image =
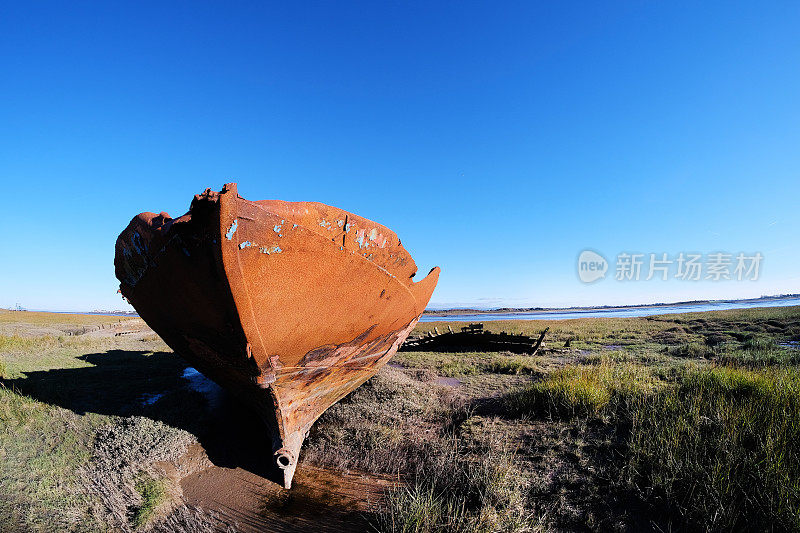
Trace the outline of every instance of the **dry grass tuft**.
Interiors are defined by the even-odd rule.
[[[88,493],[95,497],[91,500],[95,503],[92,511],[95,516],[123,530],[144,525],[155,513],[158,506],[166,501],[165,482],[151,466],[158,461],[174,461],[184,454],[189,444],[195,441],[194,437],[190,434],[144,417],[132,417],[121,419],[98,430],[94,441],[91,460],[83,471],[83,475]]]

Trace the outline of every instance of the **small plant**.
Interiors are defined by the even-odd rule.
[[[517,375],[524,374],[534,374],[538,372],[539,368],[534,359],[530,357],[497,355],[493,357],[491,361],[482,364],[481,367],[483,371],[492,373]]]
[[[146,474],[142,474],[137,480],[135,484],[135,489],[141,498],[141,504],[135,509],[132,520],[134,527],[140,527],[146,524],[154,514],[157,508],[166,500],[167,494],[165,481],[160,479],[153,478]]]
[[[713,357],[714,352],[713,348],[708,345],[694,342],[672,347],[668,347],[666,350],[667,354],[675,357],[686,358],[691,358],[696,359]]]
[[[778,351],[780,348],[774,338],[761,335],[753,335],[751,334],[746,337],[742,344],[741,349],[747,352],[763,354]]]

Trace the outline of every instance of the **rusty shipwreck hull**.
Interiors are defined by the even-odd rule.
[[[173,220],[167,214],[142,213],[134,218],[116,241],[115,269],[122,293],[148,324],[174,350],[205,375],[256,408],[272,434],[274,462],[283,471],[284,487],[290,488],[302,444],[313,422],[328,408],[375,374],[391,358],[414,327],[428,302],[438,280],[438,266],[419,282],[412,282],[417,267],[394,232],[377,223],[336,208],[314,202],[248,201],[239,196],[235,184],[226,184],[220,193],[209,190],[195,197],[187,214]]]

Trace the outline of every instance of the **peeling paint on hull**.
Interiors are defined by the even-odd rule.
[[[283,471],[284,487],[290,488],[302,444],[312,424],[324,411],[368,379],[391,358],[416,324],[437,284],[439,269],[435,267],[423,281],[412,282],[417,267],[394,233],[384,226],[336,208],[314,202],[248,201],[238,196],[235,184],[227,184],[220,193],[209,190],[195,197],[188,214],[174,220],[166,214],[143,213],[134,218],[116,241],[115,267],[121,291],[142,318],[179,354],[202,373],[257,408],[272,435],[275,465]],[[368,256],[361,251],[370,245]]]

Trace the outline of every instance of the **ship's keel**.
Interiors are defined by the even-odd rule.
[[[292,484],[293,477],[298,463],[300,450],[304,441],[304,437],[298,433],[294,433],[296,434],[285,441],[284,445],[274,452],[274,457],[276,465],[282,478],[282,482],[285,489],[290,489]]]

